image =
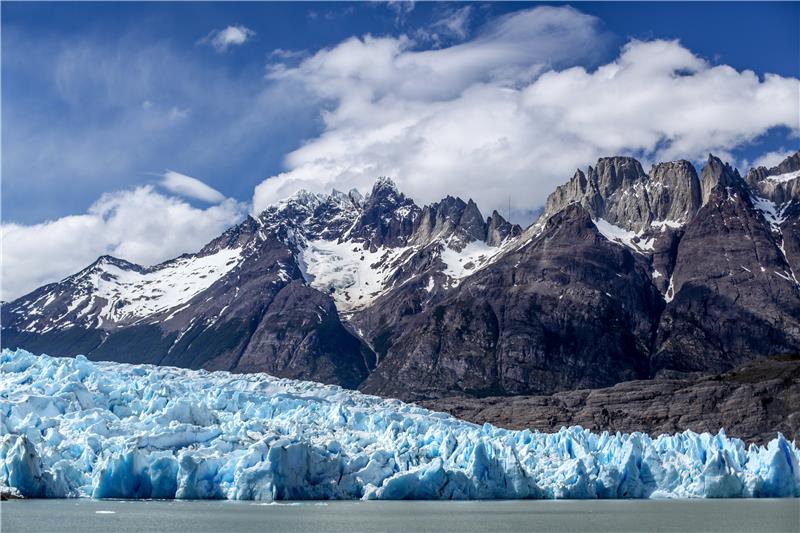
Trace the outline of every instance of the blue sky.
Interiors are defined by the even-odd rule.
[[[226,225],[297,189],[366,188],[378,174],[389,174],[420,203],[434,201],[447,193],[474,197],[486,213],[514,196],[514,218],[526,222],[553,187],[602,155],[633,154],[648,164],[663,158],[685,158],[698,162],[710,149],[745,169],[754,162],[771,163],[797,147],[800,62],[800,3],[548,3],[370,3],[2,3],[2,222],[6,239],[4,269],[37,271],[23,280],[3,283],[13,295],[44,280],[56,279],[99,252],[118,254],[139,262],[154,262],[194,248]],[[14,240],[62,243],[75,251],[56,268],[40,272],[41,256],[22,261],[33,252]],[[94,231],[104,236],[96,246],[71,243],[75,236],[91,241]],[[153,213],[145,224],[134,213]]]

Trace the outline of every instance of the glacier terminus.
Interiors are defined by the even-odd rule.
[[[550,434],[477,425],[396,400],[382,399],[334,386],[270,376],[90,361],[84,357],[58,358],[5,349],[0,357],[0,430],[0,484],[24,497],[60,497],[265,500],[340,499],[539,499],[746,497],[800,497],[800,450],[780,434],[765,446],[749,445],[724,434],[686,432],[670,435],[593,433],[575,425]]]

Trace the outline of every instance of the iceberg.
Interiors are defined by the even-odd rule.
[[[570,427],[551,434],[477,425],[396,400],[377,398],[334,386],[277,378],[264,374],[236,374],[144,365],[91,362],[84,357],[58,358],[4,349],[0,355],[0,481],[5,489],[30,497],[61,497],[260,500],[349,499],[652,498],[737,497],[800,497],[800,451],[780,434],[765,446],[749,445],[724,434],[686,432],[670,435],[594,433],[580,427]]]

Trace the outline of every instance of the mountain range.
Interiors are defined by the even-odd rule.
[[[365,197],[357,191],[318,194],[301,191],[232,227],[198,251],[149,267],[105,255],[75,274],[2,305],[2,346],[59,356],[86,355],[91,359],[270,374],[336,384],[374,394],[420,401],[456,396],[548,395],[562,391],[608,387],[624,381],[724,372],[762,357],[800,354],[800,151],[773,168],[755,167],[744,176],[711,154],[699,173],[688,161],[660,162],[646,172],[635,158],[610,156],[575,174],[548,197],[543,214],[527,229],[511,223],[495,211],[485,218],[474,201],[451,197],[421,208],[388,179],[380,177]]]

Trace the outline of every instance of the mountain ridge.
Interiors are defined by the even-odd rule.
[[[800,286],[795,275],[800,269],[800,151],[773,168],[751,169],[744,178],[732,167],[711,155],[699,174],[689,161],[658,163],[647,174],[633,157],[608,157],[576,173],[548,197],[542,217],[525,229],[506,221],[497,211],[485,218],[475,202],[449,196],[421,208],[386,177],[377,179],[370,194],[334,191],[327,195],[300,191],[225,231],[198,251],[147,268],[107,255],[60,282],[49,284],[2,306],[2,346],[67,355],[245,372],[264,371],[286,377],[311,379],[408,399],[454,395],[545,394],[582,387],[606,387],[625,380],[653,378],[662,371],[723,372],[757,357],[800,352]]]

